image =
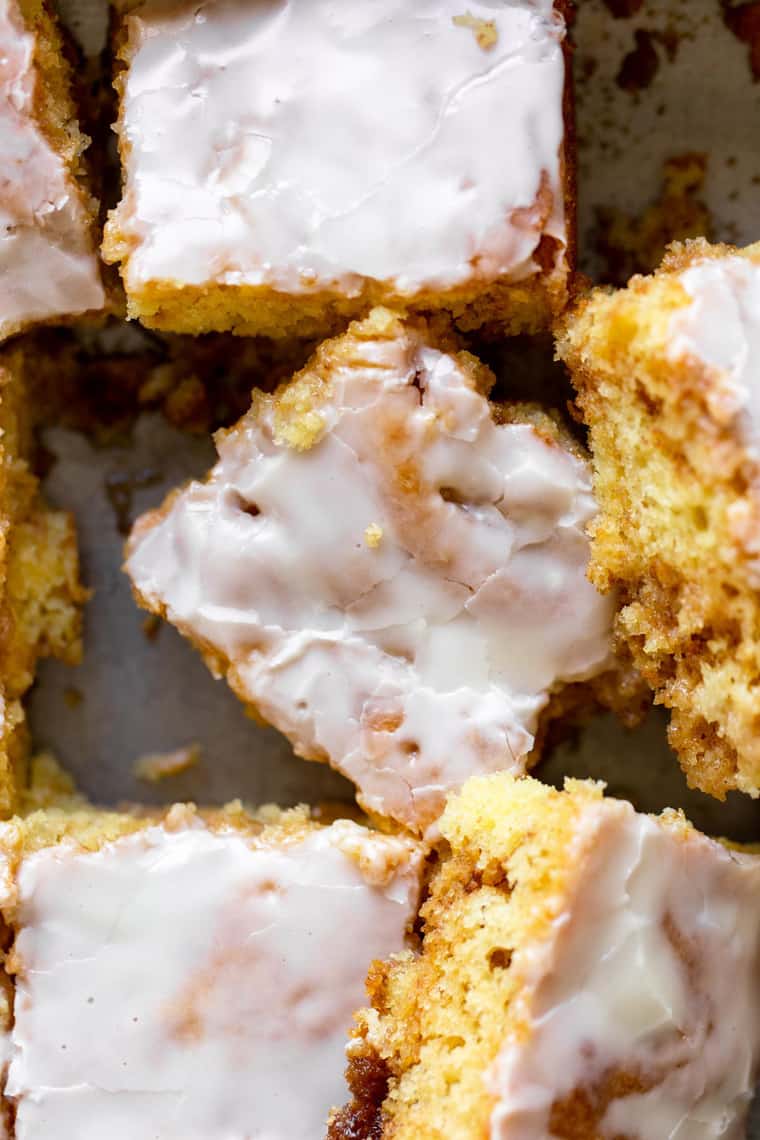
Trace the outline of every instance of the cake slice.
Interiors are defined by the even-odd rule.
[[[734,787],[756,796],[760,791],[760,448],[760,245],[741,250],[698,241],[672,248],[661,269],[650,278],[635,277],[622,292],[594,291],[567,319],[558,349],[572,370],[582,413],[589,427],[600,513],[593,526],[592,579],[601,590],[618,590],[622,605],[617,624],[638,666],[664,704],[671,709],[670,737],[691,784],[721,798]]]
[[[61,39],[47,3],[42,0],[5,0],[0,11],[0,159],[0,340],[36,323],[102,310],[106,302],[95,239],[96,206],[87,187],[82,157],[89,140],[80,132],[71,98],[68,66],[63,56]]]
[[[45,503],[29,461],[32,444],[32,425],[26,388],[28,369],[35,367],[32,359],[20,349],[7,349],[0,356],[0,818],[13,809],[18,788],[24,783],[25,733],[20,699],[33,682],[38,657],[54,656],[74,664],[81,659],[81,607],[87,595],[80,582],[74,519],[66,512],[51,510]]]
[[[543,328],[564,305],[573,250],[575,160],[565,50],[567,0],[382,0],[358,6],[354,0],[314,0],[265,5],[236,0],[165,3],[129,3],[118,38],[120,111],[118,127],[123,168],[123,197],[105,229],[104,257],[120,264],[131,316],[154,328],[191,333],[220,330],[277,337],[334,333],[376,304],[450,312],[464,328],[490,327],[511,333]]]
[[[345,1037],[353,1009],[362,1000],[365,973],[373,959],[402,949],[418,905],[424,854],[410,838],[373,832],[348,819],[322,826],[304,809],[247,813],[237,804],[209,813],[178,804],[161,814],[109,813],[71,805],[51,808],[0,825],[0,909],[4,923],[6,1016],[4,1104],[18,1140],[101,1140],[209,1140],[213,1136],[229,1140],[311,1140],[324,1135],[329,1108],[344,1097]]]
[[[354,1102],[332,1116],[329,1140],[664,1140],[738,1140],[742,1137],[760,1058],[760,857],[728,848],[696,832],[679,813],[667,812],[657,818],[637,814],[627,802],[603,799],[600,785],[569,781],[564,792],[504,775],[475,779],[447,806],[440,828],[450,846],[435,873],[422,912],[422,946],[373,966],[367,982],[373,1007],[359,1012],[348,1056]]]
[[[256,393],[252,408],[235,427],[216,436],[220,459],[204,483],[192,483],[138,521],[128,543],[126,567],[140,604],[168,619],[201,650],[215,675],[225,677],[245,703],[287,735],[300,756],[329,762],[354,782],[365,809],[423,829],[439,815],[447,792],[475,772],[524,768],[548,719],[593,694],[624,709],[630,693],[612,652],[613,599],[601,597],[586,579],[588,544],[584,527],[595,513],[588,464],[581,450],[555,422],[534,407],[488,404],[493,375],[446,334],[378,308],[341,338],[322,344],[304,370],[272,396]]]

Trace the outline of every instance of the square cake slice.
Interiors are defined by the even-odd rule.
[[[104,247],[105,260],[120,263],[131,316],[156,329],[194,333],[217,330],[274,336],[332,334],[379,303],[401,309],[448,310],[465,329],[486,325],[507,333],[541,329],[565,303],[574,229],[574,176],[564,0],[370,0],[285,0],[268,4],[243,0],[202,0],[196,3],[151,0],[129,5],[119,37],[119,131],[123,168],[123,199],[108,223]]]
[[[729,849],[695,831],[679,813],[667,812],[657,818],[637,814],[629,803],[603,798],[600,785],[570,781],[562,793],[533,781],[502,776],[474,779],[448,805],[440,827],[450,846],[433,877],[421,914],[422,946],[373,967],[368,982],[373,1007],[359,1013],[349,1053],[349,1078],[356,1099],[332,1119],[329,1140],[682,1140],[741,1140],[760,1059],[760,856]]]
[[[617,589],[623,606],[617,623],[641,671],[671,713],[670,737],[691,784],[721,798],[735,787],[756,797],[760,792],[760,315],[760,244],[743,250],[698,241],[673,248],[657,274],[633,279],[624,291],[596,291],[582,301],[566,322],[558,350],[572,370],[580,408],[589,427],[600,513],[593,526],[592,577],[600,590]]]
[[[410,838],[376,833],[348,819],[321,826],[303,809],[248,814],[238,805],[210,813],[179,804],[160,816],[52,808],[0,825],[0,903],[8,952],[5,961],[6,1025],[4,1102],[18,1140],[222,1140],[313,1140],[324,1135],[329,1110],[344,1098],[345,1039],[353,1008],[362,1001],[365,975],[373,959],[402,950],[418,906],[425,853]]]
[[[26,387],[27,371],[34,363],[21,349],[6,350],[0,357],[0,817],[12,811],[17,792],[24,780],[25,734],[20,699],[33,683],[37,658],[55,656],[76,665],[81,657],[81,607],[87,595],[80,582],[77,543],[73,517],[65,511],[50,510],[41,495],[37,479],[29,465],[32,442],[32,426]]]
[[[365,809],[422,829],[438,817],[447,791],[477,772],[524,769],[548,718],[592,693],[624,709],[629,695],[610,642],[615,600],[602,597],[587,580],[588,541],[584,527],[596,512],[583,450],[551,419],[534,407],[488,404],[494,376],[447,334],[379,309],[340,338],[322,344],[304,370],[272,396],[256,393],[252,408],[235,427],[216,436],[220,459],[204,483],[194,482],[138,521],[128,543],[126,567],[140,604],[165,617],[200,649],[216,676],[224,676],[244,702],[287,735],[300,756],[328,762],[354,782]]]
[[[33,324],[104,309],[106,303],[95,239],[96,206],[86,185],[82,155],[89,141],[80,131],[70,93],[69,70],[63,55],[60,35],[47,5],[41,0],[4,0],[0,6],[0,212],[0,340]]]

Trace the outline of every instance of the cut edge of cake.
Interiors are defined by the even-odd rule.
[[[674,352],[674,320],[692,304],[680,276],[699,266],[739,258],[760,266],[760,244],[743,249],[696,240],[672,246],[661,268],[651,277],[636,277],[622,290],[597,289],[577,303],[559,329],[558,352],[571,371],[580,411],[588,426],[600,512],[592,527],[591,577],[600,590],[618,589],[622,604],[616,625],[639,670],[671,713],[669,736],[691,785],[720,798],[737,788],[751,795],[760,795],[760,750],[755,694],[760,680],[757,529],[760,524],[760,465],[740,436],[734,395],[719,371],[688,354]]]
[[[80,583],[78,551],[74,518],[67,512],[49,508],[40,492],[39,481],[29,465],[33,428],[27,397],[25,373],[29,357],[23,349],[13,347],[0,355],[0,631],[0,692],[4,710],[0,723],[0,815],[10,813],[25,782],[24,767],[27,745],[21,699],[33,683],[37,659],[51,656],[76,665],[82,657],[82,606],[90,594]]]

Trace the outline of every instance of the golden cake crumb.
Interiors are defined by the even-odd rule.
[[[364,538],[367,546],[374,549],[379,547],[383,537],[383,529],[378,523],[371,523],[366,529],[364,533]]]
[[[702,196],[708,167],[707,155],[695,152],[688,152],[670,157],[664,163],[661,189],[656,199],[639,215],[631,215],[616,207],[600,207],[597,212],[596,248],[605,261],[603,281],[623,286],[633,274],[652,272],[661,261],[670,243],[703,236],[710,238],[713,228],[712,216]]]
[[[474,34],[479,47],[486,51],[493,49],[498,41],[498,31],[495,21],[476,17],[468,11],[464,14],[455,16],[452,21],[455,26],[470,29]]]
[[[137,779],[151,783],[157,783],[164,779],[178,775],[197,765],[201,758],[201,749],[198,743],[164,753],[153,753],[142,756],[134,764],[134,774]]]

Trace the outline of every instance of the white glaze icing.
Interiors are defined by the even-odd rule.
[[[344,1101],[344,1046],[353,1010],[361,1003],[368,963],[404,947],[405,929],[418,903],[421,852],[409,840],[374,834],[345,821],[284,843],[253,841],[236,832],[213,833],[200,824],[170,831],[158,825],[89,853],[67,843],[27,856],[18,872],[17,953],[19,964],[7,1092],[17,1107],[15,1140],[254,1140],[312,1140],[323,1135],[329,1108]]]
[[[642,1082],[643,1090],[612,1099],[594,1135],[602,1140],[630,1137],[643,1140],[741,1140],[760,1058],[760,858],[729,851],[694,832],[685,838],[650,817],[637,815],[628,804],[609,801],[587,809],[571,857],[577,867],[576,884],[548,942],[518,950],[512,964],[524,977],[529,1029],[526,1040],[507,1043],[487,1078],[497,1100],[491,1117],[491,1140],[547,1140],[552,1105],[579,1089],[593,1099],[608,1077],[621,1070]]]
[[[522,278],[539,270],[532,257],[543,234],[566,241],[559,151],[563,140],[564,26],[549,0],[328,0],[204,0],[172,11],[164,5],[145,5],[128,19],[130,67],[123,96],[121,134],[126,150],[126,194],[111,227],[130,246],[126,282],[129,290],[155,279],[184,284],[268,285],[291,294],[332,286],[349,295],[360,291],[363,279],[385,280],[404,293],[455,286],[476,276]],[[475,30],[455,18],[467,14],[495,25],[496,43],[482,48]]]
[[[744,257],[730,255],[717,259],[709,259],[696,263],[679,274],[679,279],[690,299],[690,303],[677,310],[671,319],[669,354],[674,359],[690,358],[710,368],[714,385],[706,394],[712,414],[722,423],[735,423],[747,445],[760,456],[760,264]]]
[[[299,451],[278,440],[275,408],[263,397],[235,429],[218,440],[220,459],[206,484],[193,483],[176,497],[163,520],[139,523],[130,542],[126,568],[143,599],[195,640],[224,654],[231,663],[229,678],[238,693],[285,733],[301,755],[328,760],[355,783],[366,807],[416,826],[432,822],[442,809],[445,793],[476,772],[524,769],[540,713],[557,683],[589,678],[609,665],[614,600],[600,597],[586,578],[588,543],[584,528],[595,512],[588,464],[526,424],[494,424],[486,398],[475,391],[456,359],[424,345],[410,328],[392,338],[363,341],[351,361],[333,367],[331,391],[318,414],[323,437],[309,450]]]
[[[26,31],[16,0],[0,0],[0,159],[3,168],[0,178],[0,337],[6,336],[31,322],[103,308],[105,300],[97,256],[94,251],[89,220],[76,188],[61,159],[40,131],[35,116],[37,77],[34,61],[35,37]]]

